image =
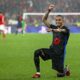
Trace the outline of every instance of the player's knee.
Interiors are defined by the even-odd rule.
[[[41,49],[37,50],[34,52],[34,56],[36,57],[40,56],[41,50],[39,50]]]

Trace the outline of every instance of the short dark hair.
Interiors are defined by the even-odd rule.
[[[64,16],[60,15],[55,16],[58,17],[62,17],[63,20],[64,18]]]

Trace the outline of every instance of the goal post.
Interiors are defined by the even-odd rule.
[[[37,32],[40,28],[40,26],[43,31],[44,32],[45,32],[45,28],[43,27],[46,27],[42,21],[43,14],[44,15],[46,14],[44,13],[23,13],[23,19],[25,19],[27,24],[27,29],[28,27],[27,31],[29,29],[32,33],[32,31]],[[55,17],[57,15],[62,15],[63,16],[65,21],[65,25],[67,25],[70,29],[72,27],[73,29],[72,25],[73,26],[77,27],[75,25],[79,26],[80,28],[80,13],[72,12],[70,13],[50,13],[49,16],[48,20],[50,23],[51,24],[55,24],[54,16]]]
[[[66,12],[64,13],[51,13],[48,15],[64,15],[62,16],[69,15],[74,15],[72,16],[76,15],[74,16],[80,15],[79,11],[78,13],[76,12],[68,12],[70,13]],[[40,15],[44,15],[46,13],[23,13],[23,19],[25,19],[27,15],[35,15],[39,16]]]

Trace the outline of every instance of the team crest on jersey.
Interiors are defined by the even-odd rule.
[[[54,45],[59,45],[61,41],[60,38],[55,38],[53,42]]]

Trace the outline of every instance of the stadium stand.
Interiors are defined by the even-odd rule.
[[[43,0],[0,0],[0,9],[1,9],[6,12],[11,13],[20,13],[25,11],[32,12],[43,12],[46,8],[48,4],[53,3],[56,5],[55,10],[55,12],[80,12],[80,0],[45,0],[47,1]]]
[[[16,19],[17,15],[21,15],[25,12],[39,12],[37,13],[41,12],[45,12],[47,8],[47,7],[50,3],[54,3],[55,5],[55,9],[52,11],[57,12],[80,12],[80,0],[45,0],[47,1],[43,0],[0,0],[0,11],[3,11],[7,17],[7,18],[11,19],[9,18]],[[77,22],[80,22],[80,16],[69,16],[68,15],[67,20],[69,24],[73,24]],[[37,16],[39,17],[35,17],[34,19],[31,17],[30,16],[28,21],[27,19],[29,26],[33,25],[36,20],[40,21],[38,22],[39,24],[38,23],[39,26],[43,24],[40,22],[41,18],[42,17]]]

